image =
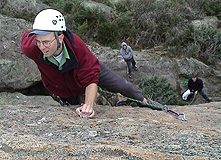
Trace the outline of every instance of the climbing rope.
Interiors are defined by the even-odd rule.
[[[99,94],[100,92],[101,94],[111,106],[114,106],[109,100],[104,93],[104,92],[99,86],[98,90]]]
[[[110,92],[102,89],[103,88],[98,87],[98,92],[100,93],[106,93],[116,96],[124,98],[135,102],[140,103],[147,104],[145,103],[142,101],[141,101],[131,98],[121,95],[119,95],[115,93]],[[109,100],[108,102],[110,103]],[[103,95],[105,94],[101,94]],[[106,97],[105,98],[106,100]],[[153,102],[153,104],[154,104],[154,103]],[[112,106],[113,106],[113,105],[112,104]]]
[[[195,101],[197,93],[196,95],[194,92],[194,95],[192,99],[189,103],[190,106],[194,101]]]
[[[169,109],[169,107],[165,105],[164,106],[158,103],[153,101],[152,100],[148,98],[148,103],[131,98],[121,95],[107,91],[102,89],[103,88],[98,87],[98,92],[102,94],[107,101],[111,104],[112,107],[113,105],[104,94],[105,93],[112,94],[110,95],[121,97],[127,99],[127,100],[121,100],[117,102],[125,102],[128,100],[132,100],[131,101],[147,105],[150,108],[156,110],[162,110],[166,112],[171,114],[172,115],[177,117],[175,118],[182,120],[182,121],[186,121],[185,114],[183,113],[177,113]],[[157,105],[155,104],[157,103]]]

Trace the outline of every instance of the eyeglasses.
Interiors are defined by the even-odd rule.
[[[35,45],[39,47],[41,44],[42,42],[42,45],[46,47],[47,48],[51,46],[51,43],[57,38],[52,39],[54,40],[48,41],[49,40],[43,41],[39,41],[35,39],[34,42]]]

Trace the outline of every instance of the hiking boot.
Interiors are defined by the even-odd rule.
[[[131,80],[132,76],[128,74],[128,76]]]
[[[138,69],[136,65],[132,68],[136,71],[138,71]]]
[[[205,101],[209,103],[213,100],[209,99],[207,100]]]

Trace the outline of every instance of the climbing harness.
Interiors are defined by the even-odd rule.
[[[126,105],[130,104],[130,100],[131,101],[139,103],[145,104],[145,107],[148,107],[154,110],[161,110],[166,112],[174,116],[178,119],[183,120],[181,121],[186,121],[185,114],[183,113],[177,113],[169,109],[169,107],[165,105],[164,106],[159,103],[155,102],[151,100],[148,97],[148,103],[143,103],[145,102],[141,101],[131,98],[121,95],[104,90],[99,87],[98,88],[98,92],[102,94],[107,101],[111,104],[112,107],[113,105],[107,98],[104,94],[105,93],[106,93],[116,96],[121,97],[127,99],[125,100],[119,100],[116,104],[116,106]],[[157,105],[155,104],[157,103]]]
[[[59,102],[61,106],[70,106],[71,104],[67,101],[62,100],[60,97],[54,94],[51,94],[51,96],[55,101]]]

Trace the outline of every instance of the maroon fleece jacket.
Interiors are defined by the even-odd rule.
[[[59,96],[63,98],[67,98],[73,95],[75,96],[77,95],[84,94],[86,88],[89,84],[94,83],[98,84],[98,79],[99,79],[98,75],[100,71],[100,65],[98,60],[90,51],[84,42],[76,35],[72,33],[68,30],[64,33],[65,36],[64,41],[70,57],[63,66],[62,70],[58,70],[58,67],[46,59],[46,60],[43,59],[43,55],[37,46],[34,45],[33,40],[35,39],[35,35],[28,37],[27,36],[32,30],[25,32],[22,37],[21,42],[21,50],[27,57],[31,59],[36,63],[41,75],[42,82],[46,89],[52,93]]]

